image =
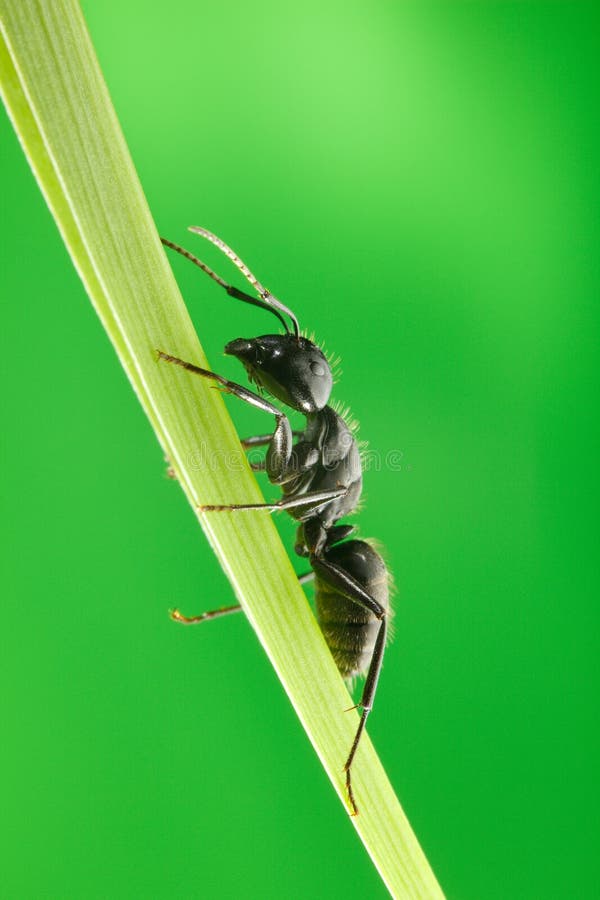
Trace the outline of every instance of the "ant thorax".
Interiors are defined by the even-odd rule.
[[[307,425],[303,437],[303,442],[317,449],[320,457],[307,474],[303,490],[310,490],[317,484],[321,490],[347,489],[343,495],[329,502],[319,512],[319,517],[326,528],[355,510],[362,491],[362,467],[360,451],[353,429],[353,423],[348,424],[344,416],[331,406],[307,416]]]

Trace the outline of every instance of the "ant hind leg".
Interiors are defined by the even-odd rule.
[[[213,619],[236,613],[242,611],[240,604],[205,612],[198,615],[189,617],[184,615],[177,609],[170,610],[169,614],[172,620],[185,625],[195,625]],[[297,576],[300,584],[304,584],[310,581],[314,578],[314,572],[310,571]]]

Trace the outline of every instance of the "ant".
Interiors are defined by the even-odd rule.
[[[351,767],[372,706],[383,659],[390,613],[389,574],[383,559],[370,543],[360,539],[345,540],[356,531],[355,526],[336,524],[356,508],[362,489],[362,470],[359,447],[350,424],[328,402],[334,381],[329,361],[318,346],[300,334],[297,317],[256,279],[241,259],[222,240],[203,228],[195,227],[188,229],[216,245],[241,271],[260,296],[254,297],[228,284],[198,258],[173,242],[161,238],[162,243],[192,261],[233,297],[271,311],[285,327],[285,334],[269,334],[250,339],[237,338],[226,345],[225,353],[240,360],[260,393],[256,393],[218,374],[158,350],[159,358],[215,383],[224,391],[275,417],[275,430],[269,434],[255,436],[242,441],[244,448],[268,445],[265,460],[251,467],[265,470],[271,483],[282,487],[283,498],[275,503],[255,504],[204,505],[200,511],[287,510],[299,523],[295,545],[296,552],[309,560],[312,571],[300,577],[301,584],[314,577],[317,620],[342,677],[349,680],[367,673],[361,699],[355,707],[361,710],[359,725],[344,767],[347,792],[352,815],[359,814],[352,788]],[[262,396],[263,391],[306,417],[305,430],[293,432],[286,414]],[[185,624],[194,624],[239,611],[241,607],[232,606],[188,618],[175,610],[171,617]]]

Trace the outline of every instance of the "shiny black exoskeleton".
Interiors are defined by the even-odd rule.
[[[328,359],[317,345],[300,334],[295,315],[261,285],[235,253],[216,236],[201,228],[190,228],[220,248],[232,260],[257,291],[258,299],[228,284],[198,258],[164,238],[163,243],[185,256],[223,287],[229,295],[274,313],[287,330],[285,334],[269,334],[250,339],[237,338],[227,344],[224,351],[242,361],[250,382],[258,385],[259,394],[225,378],[159,350],[160,358],[217,383],[222,390],[276,417],[275,431],[243,440],[245,448],[267,445],[265,461],[252,467],[265,470],[272,484],[281,486],[283,499],[271,504],[236,504],[201,507],[205,511],[244,510],[251,509],[286,510],[299,522],[295,551],[309,560],[313,572],[301,577],[302,582],[314,577],[317,618],[342,677],[349,678],[367,673],[360,703],[361,719],[345,765],[347,790],[352,814],[358,813],[352,789],[351,768],[373,701],[382,662],[390,613],[388,572],[382,557],[369,543],[356,539],[348,540],[355,527],[336,523],[356,508],[362,489],[362,470],[358,443],[344,417],[328,404],[334,381]],[[307,417],[304,431],[293,432],[287,415],[263,396],[263,391]],[[239,605],[188,618],[173,612],[174,618],[189,625],[240,610]],[[284,316],[292,321],[293,331],[289,330]]]

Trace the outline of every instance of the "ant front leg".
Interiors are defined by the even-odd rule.
[[[265,465],[269,479],[273,484],[280,485],[287,483],[299,473],[314,464],[317,451],[307,445],[301,444],[296,456],[293,456],[293,434],[289,420],[283,412],[261,396],[236,383],[231,381],[216,373],[205,369],[159,350],[158,355],[159,359],[178,366],[196,375],[214,381],[220,389],[263,411],[274,415],[276,420],[275,430],[269,439]],[[200,508],[207,511],[233,509],[288,509],[304,504],[296,498],[285,499],[276,504],[264,504],[204,506]],[[303,502],[316,504],[337,498],[343,494],[344,490],[318,492],[314,495],[306,494]],[[267,437],[262,435],[255,439],[248,439],[255,442]]]
[[[264,446],[270,443],[273,435],[271,431],[271,433],[252,436],[245,438],[240,441],[244,449],[247,450],[256,447]],[[299,430],[292,430],[292,436],[298,438],[303,436],[304,432]]]
[[[253,436],[241,440],[242,447],[246,450],[251,450],[256,447],[260,447],[270,444],[274,433],[270,433]],[[249,460],[249,465],[254,472],[263,471],[267,470],[266,458],[258,460]],[[303,436],[304,432],[297,430],[292,430],[292,437],[298,438]]]
[[[283,412],[259,395],[238,384],[227,379],[217,374],[159,350],[158,355],[159,359],[178,366],[194,374],[212,381],[224,392],[235,396],[252,406],[275,416],[276,420],[276,427],[270,439],[266,462],[266,468],[270,481],[275,484],[283,483],[286,479],[288,465],[292,452],[293,437],[289,421]]]

